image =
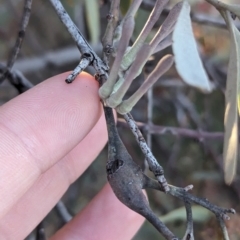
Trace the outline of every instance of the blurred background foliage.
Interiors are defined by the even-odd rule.
[[[156,83],[153,90],[152,107],[153,111],[152,122],[157,125],[194,129],[199,132],[203,131],[212,132],[223,132],[224,100],[224,92],[229,51],[229,34],[226,30],[204,24],[193,23],[194,33],[197,40],[200,53],[210,78],[217,87],[212,93],[207,95],[183,84],[173,67],[163,78]],[[194,185],[193,193],[198,196],[205,197],[216,204],[227,208],[231,207],[236,209],[237,213],[227,224],[231,240],[240,239],[240,217],[239,212],[240,188],[239,176],[231,186],[226,186],[223,180],[222,163],[223,137],[213,138],[191,138],[165,132],[161,134],[152,134],[152,151],[165,170],[165,174],[170,184],[182,187],[190,184]],[[76,65],[80,57],[79,53],[67,31],[63,27],[48,1],[44,0],[34,0],[33,4],[32,13],[23,46],[17,61],[15,68],[23,72],[32,83],[36,84],[56,74],[72,70]],[[109,10],[109,0],[61,0],[69,14],[97,52],[101,54],[101,44],[100,40],[106,27],[106,15]],[[72,185],[64,196],[63,200],[71,213],[76,214],[83,209],[106,183],[105,165],[107,157],[106,146],[101,154],[80,178]],[[5,63],[14,44],[22,12],[23,0],[0,0],[0,62]],[[148,191],[150,204],[154,210],[168,225],[176,235],[182,236],[185,230],[185,213],[182,202],[170,196],[152,190]],[[216,219],[202,208],[194,207],[195,231],[195,239],[221,239]],[[121,122],[119,126],[121,136],[130,153],[137,162],[143,166],[144,158],[130,130]],[[189,0],[194,14],[206,14],[210,17],[219,18],[218,12],[203,0]],[[139,85],[144,80],[144,76],[151,71],[161,57],[167,53],[171,53],[171,47],[153,56],[148,62],[144,73],[135,81],[128,94],[130,95]],[[159,233],[146,221],[133,240],[156,239],[163,239]],[[46,218],[45,223],[47,235],[51,236],[63,223],[54,209]],[[137,104],[132,113],[136,121],[147,123],[147,97],[145,97]],[[6,81],[0,87],[0,106],[17,95],[17,91]],[[136,39],[150,13],[149,9],[141,8],[137,14],[135,31],[132,40]],[[127,0],[121,0],[121,13],[125,13],[131,1]],[[156,25],[155,31],[161,24],[162,20],[167,16],[164,12]],[[147,126],[143,131],[147,134]],[[237,4],[238,0],[230,2]],[[171,1],[172,5],[178,1]],[[91,69],[87,70],[92,73]]]

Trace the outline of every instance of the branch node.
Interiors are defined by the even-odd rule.
[[[109,22],[113,20],[112,19],[114,18],[114,15],[110,13],[108,13],[106,17],[106,18]]]
[[[183,189],[187,192],[193,189],[194,186],[193,185],[189,185],[187,186]]]

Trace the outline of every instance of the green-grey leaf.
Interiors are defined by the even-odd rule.
[[[186,211],[185,207],[181,207],[172,211],[167,214],[160,217],[160,220],[164,223],[166,224],[167,223],[173,222],[177,220],[186,221]],[[210,211],[200,206],[192,206],[193,221],[196,222],[205,222],[210,219],[210,218],[212,215]]]
[[[90,43],[94,45],[98,43],[100,35],[100,22],[99,9],[98,0],[87,0],[85,1],[85,5],[86,15],[87,25],[90,35]]]
[[[175,57],[176,68],[179,74],[182,78],[184,82],[190,85],[198,88],[205,92],[209,92],[212,90],[212,86],[208,78],[199,55],[196,42],[193,33],[190,16],[190,6],[188,2],[184,1],[183,5],[173,32],[173,50]]]
[[[222,12],[223,15],[227,23],[229,30],[231,34],[231,39],[230,56],[227,75],[227,81],[225,97],[225,103],[226,105],[224,121],[225,126],[224,147],[223,157],[224,159],[224,166],[225,180],[227,184],[230,184],[233,180],[236,173],[236,168],[238,153],[238,117],[237,108],[240,109],[240,91],[239,87],[240,75],[240,34],[234,24],[229,12]]]

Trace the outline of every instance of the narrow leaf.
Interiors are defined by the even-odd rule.
[[[85,3],[86,14],[87,26],[90,34],[90,38],[91,44],[95,45],[96,44],[98,43],[100,35],[100,21],[99,10],[98,1],[96,0],[86,0]]]
[[[169,69],[172,65],[174,60],[172,55],[165,55],[159,62],[155,68],[139,88],[131,97],[126,100],[123,101],[116,109],[120,114],[124,114],[131,111],[132,109],[135,105],[140,99],[153,85],[165,72],[169,70]]]
[[[227,22],[231,35],[231,41],[230,56],[227,75],[227,81],[225,97],[226,108],[225,113],[224,122],[225,126],[224,147],[224,151],[223,155],[224,159],[224,166],[225,180],[227,184],[230,184],[233,180],[236,173],[236,168],[238,153],[238,120],[237,105],[240,110],[240,91],[239,87],[240,77],[240,34],[236,27],[235,27],[229,12],[227,12],[225,19]]]
[[[212,88],[211,84],[208,78],[199,55],[196,42],[193,33],[190,16],[190,6],[185,0],[183,5],[173,32],[173,50],[175,57],[176,68],[179,74],[182,78],[184,82],[192,86],[200,89],[205,92],[211,92]]]
[[[108,79],[99,90],[99,95],[100,95],[102,99],[109,97],[112,92],[118,76],[118,72],[120,67],[123,56],[128,46],[133,32],[134,26],[134,22],[133,18],[127,18],[123,25],[123,33],[121,37],[116,55],[116,57],[112,66],[110,74]]]
[[[157,47],[158,44],[172,32],[178,18],[180,13],[183,6],[183,2],[178,2],[170,11],[168,15],[161,26],[156,34],[152,40],[151,39],[150,45],[151,45],[153,49]]]

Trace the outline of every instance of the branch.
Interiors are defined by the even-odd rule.
[[[192,212],[191,203],[186,200],[184,202],[186,210],[187,220],[187,228],[185,234],[183,238],[183,240],[194,240],[193,229],[193,223]]]
[[[109,69],[109,68],[98,56],[83,36],[79,29],[77,27],[73,22],[64,8],[59,0],[49,0],[54,8],[58,16],[70,34],[77,45],[81,54],[82,54],[82,58],[85,59],[84,62],[89,61],[89,65],[92,65],[98,75],[104,75],[107,80],[107,73]],[[73,81],[76,76],[78,69],[78,75],[83,69],[81,68],[85,66],[84,64],[80,66],[82,67],[77,68],[71,78],[70,77],[65,81],[69,83]]]
[[[36,228],[36,240],[45,240],[47,239],[45,233],[44,225],[43,221],[41,221]]]
[[[147,93],[147,125],[150,126],[154,123],[152,121],[153,115],[153,88],[150,88]],[[147,144],[149,147],[152,152],[152,135],[148,130],[146,133]],[[146,173],[149,168],[148,163],[146,157],[144,160],[144,172]]]
[[[52,67],[61,68],[68,65],[76,64],[79,60],[80,58],[79,53],[76,47],[74,46],[68,46],[70,47],[63,48],[56,51],[50,51],[44,54],[34,57],[22,59],[17,60],[14,65],[13,69],[15,70],[16,69],[25,74],[35,73],[37,71],[41,71],[47,68]],[[94,51],[98,54],[100,54],[102,50],[102,46],[99,44],[95,46],[93,46]]]
[[[211,132],[195,130],[184,128],[175,127],[165,126],[155,125],[153,124],[149,125],[145,123],[141,122],[136,122],[137,125],[140,129],[144,130],[146,129],[149,133],[153,134],[157,134],[161,135],[166,134],[171,134],[176,136],[180,136],[198,139],[198,140],[207,139],[217,139],[222,140],[224,136],[224,133],[222,132]],[[119,123],[125,127],[129,126],[128,125],[123,118],[118,118],[118,123]]]
[[[2,73],[7,72],[8,78],[10,83],[17,89],[20,94],[24,92],[32,87],[33,87],[33,85],[20,71],[16,70],[11,70],[7,69],[7,67],[0,63],[0,73]]]
[[[109,14],[107,16],[108,24],[104,35],[102,39],[103,51],[103,60],[107,65],[109,61],[109,54],[113,52],[113,40],[114,34],[119,18],[119,10],[120,0],[112,0]]]
[[[142,172],[140,167],[135,163],[127,151],[120,138],[116,128],[112,111],[109,107],[104,107],[104,110],[107,124],[109,139],[107,171],[108,180],[115,194],[119,200],[131,209],[142,215],[167,239],[178,239],[156,216],[152,211],[141,190],[148,188],[159,190],[164,192],[166,191],[163,186],[156,181],[148,177]],[[187,213],[187,221],[188,221],[185,239],[193,239],[193,228],[191,207],[191,203],[195,203],[204,207],[215,214],[223,229],[226,229],[224,221],[230,219],[227,214],[235,214],[235,209],[227,209],[221,208],[211,203],[206,199],[196,197],[188,192],[194,186],[190,185],[185,188],[181,188],[170,185],[168,185],[168,194],[184,201]],[[136,127],[131,123],[131,115],[126,114],[125,118],[127,119],[131,129],[136,138],[137,138],[142,150],[144,151],[144,140]],[[225,230],[224,237],[226,239],[227,233]]]
[[[61,217],[65,224],[69,222],[73,218],[71,214],[69,212],[67,208],[63,202],[62,200],[59,200],[55,207],[58,213]]]
[[[104,106],[104,110],[107,126],[109,142],[108,143],[108,155],[107,166],[106,164],[108,182],[109,182],[117,198],[125,205],[131,209],[145,217],[166,239],[170,240],[177,239],[173,233],[167,228],[153,212],[142,190],[147,184],[150,179],[143,173],[141,169],[133,160],[120,138],[117,130],[114,118],[112,109],[108,107]],[[160,186],[157,181],[158,188],[165,190],[164,186]]]
[[[133,134],[141,149],[144,154],[147,161],[150,169],[154,174],[161,186],[165,193],[169,191],[169,188],[166,180],[164,176],[164,171],[163,169],[156,159],[152,153],[145,140],[143,136],[130,113],[128,113],[123,115]]]
[[[20,31],[19,29],[18,35],[16,40],[15,45],[12,51],[12,53],[8,60],[6,70],[3,72],[1,77],[0,78],[0,85],[4,80],[4,79],[8,77],[8,75],[12,68],[15,62],[20,51],[25,34],[26,29],[28,24],[31,12],[32,0],[25,0],[24,8],[20,26]]]

